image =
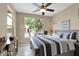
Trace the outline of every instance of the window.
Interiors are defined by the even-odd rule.
[[[42,19],[37,18],[33,18],[25,17],[24,20],[24,27],[25,31],[24,35],[25,33],[25,38],[30,37],[32,37],[38,33],[43,33],[43,26]]]
[[[13,22],[12,24],[13,20],[13,14],[12,13],[8,11],[7,14],[7,40],[11,35],[12,37],[13,29]]]
[[[12,28],[12,19],[13,21],[12,13],[9,13],[8,11],[7,18],[7,28]]]

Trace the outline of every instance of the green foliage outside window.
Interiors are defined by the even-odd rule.
[[[28,18],[26,18],[25,22],[24,20],[25,25],[28,25],[29,27],[29,29],[31,29],[37,33],[38,32],[42,30],[43,26],[42,21],[41,23],[40,19]]]

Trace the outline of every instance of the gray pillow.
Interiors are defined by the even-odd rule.
[[[70,39],[78,39],[76,37],[77,33],[76,32],[72,32],[70,35]]]
[[[65,38],[66,40],[69,33],[64,33],[63,36],[64,40]]]

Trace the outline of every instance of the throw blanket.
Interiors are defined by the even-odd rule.
[[[39,52],[38,52],[40,56],[48,56],[57,55],[62,53],[67,52],[71,50],[75,50],[74,43],[71,41],[65,41],[58,38],[51,37],[45,36],[37,36],[33,38],[33,40],[39,48]]]

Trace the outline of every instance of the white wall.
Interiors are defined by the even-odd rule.
[[[6,35],[6,23],[7,25],[6,20],[7,22],[6,17],[7,13],[6,12],[7,8],[6,10],[6,4],[0,4],[0,37],[2,37]]]
[[[79,4],[77,3],[75,4],[74,4],[60,12],[53,16],[52,19],[53,25],[52,23],[53,27],[52,25],[53,30],[63,30],[59,27],[61,27],[61,22],[64,20],[70,20],[70,26],[71,30],[79,30],[79,17],[78,12],[79,14],[78,10],[79,12]]]

